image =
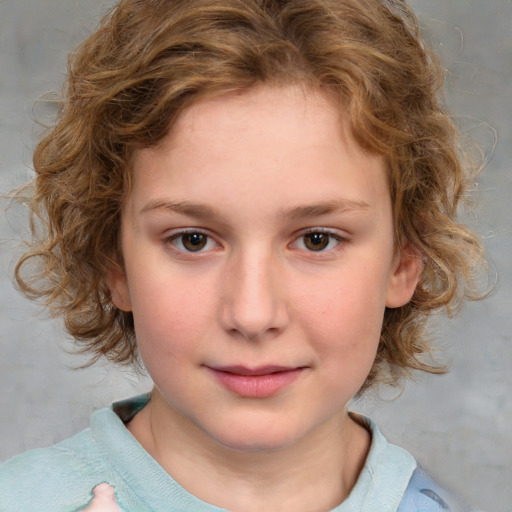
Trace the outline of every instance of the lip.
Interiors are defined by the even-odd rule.
[[[253,368],[249,368],[242,366],[233,366],[207,367],[217,381],[224,387],[236,395],[247,398],[268,398],[276,394],[293,383],[302,373],[306,369],[303,367],[287,367],[272,365]]]

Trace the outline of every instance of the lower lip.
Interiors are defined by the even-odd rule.
[[[294,382],[299,377],[303,370],[302,368],[299,368],[261,375],[245,375],[210,369],[218,381],[226,388],[230,391],[242,397],[251,398],[266,398],[274,395]]]

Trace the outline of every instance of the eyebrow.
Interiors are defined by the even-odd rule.
[[[283,216],[292,220],[296,220],[309,217],[314,217],[347,211],[362,210],[366,210],[370,208],[369,204],[363,201],[343,199],[310,204],[312,205],[301,205],[282,212]],[[141,214],[161,210],[184,215],[200,219],[211,218],[216,217],[218,218],[222,216],[216,209],[204,204],[187,201],[183,201],[175,202],[157,198],[147,203],[140,211]]]
[[[342,212],[347,211],[367,210],[371,207],[369,204],[363,201],[343,199],[342,200],[338,200],[322,202],[309,205],[302,205],[291,209],[284,214],[294,220],[309,217],[313,217]]]
[[[163,199],[155,199],[146,204],[140,211],[141,215],[143,213],[161,210],[193,217],[200,218],[200,219],[214,217],[219,215],[215,209],[203,204],[186,201],[174,202]]]

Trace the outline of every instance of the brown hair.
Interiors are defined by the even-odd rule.
[[[481,245],[473,233],[455,219],[460,200],[464,198],[471,178],[460,162],[458,132],[439,99],[444,75],[434,56],[424,47],[415,16],[402,1],[376,0],[122,0],[102,21],[98,29],[70,56],[67,83],[59,119],[37,146],[34,157],[35,177],[31,202],[33,242],[15,270],[20,289],[31,298],[42,298],[55,315],[63,315],[67,330],[95,360],[102,355],[122,364],[137,361],[132,315],[114,308],[105,279],[109,266],[123,260],[119,250],[120,212],[131,187],[130,160],[135,149],[153,146],[166,134],[183,109],[200,98],[247,89],[263,83],[278,84],[303,83],[329,91],[346,111],[355,140],[367,151],[384,155],[388,161],[390,190],[393,202],[397,250],[408,242],[419,252],[423,267],[421,279],[411,302],[400,308],[386,310],[378,354],[365,388],[378,379],[394,383],[412,368],[438,373],[442,369],[422,357],[430,352],[430,343],[424,336],[425,319],[438,308],[454,313],[464,298],[472,296],[473,271],[482,261]],[[22,269],[32,260],[39,270],[30,275]]]

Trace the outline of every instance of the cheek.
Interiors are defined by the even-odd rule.
[[[385,295],[384,290],[377,287],[368,272],[352,273],[325,281],[323,285],[308,295],[301,295],[298,317],[307,331],[318,352],[323,354],[325,359],[339,365],[343,363],[344,371],[355,371],[359,368],[371,368],[379,343],[385,307],[384,303]]]
[[[147,355],[156,360],[163,357],[175,357],[184,351],[190,350],[198,344],[204,332],[212,322],[214,311],[210,295],[206,292],[207,288],[193,286],[187,279],[183,283],[178,277],[171,280],[165,279],[152,279],[145,275],[145,280],[138,282],[142,284],[135,294],[136,298],[133,302],[133,310],[136,338],[143,361]],[[171,287],[163,282],[172,283]]]

